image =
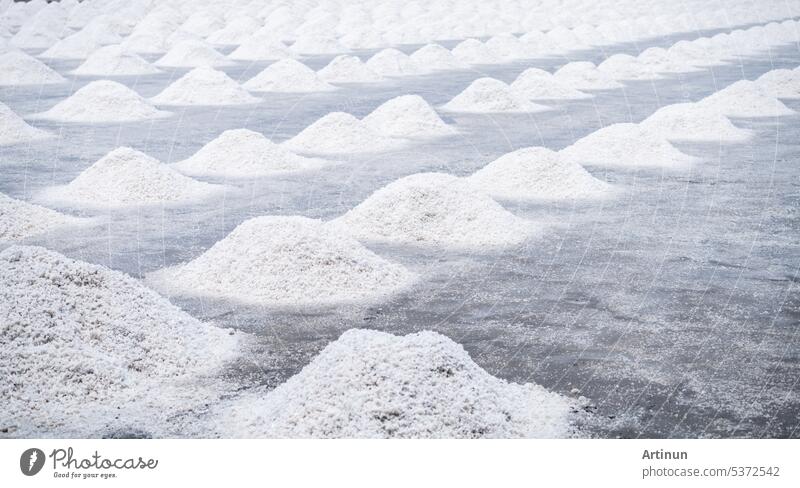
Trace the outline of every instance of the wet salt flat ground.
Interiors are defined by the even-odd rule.
[[[587,169],[623,189],[617,200],[592,204],[504,205],[544,229],[522,247],[498,253],[468,254],[440,250],[371,246],[379,255],[404,264],[422,276],[417,285],[408,293],[378,307],[314,310],[300,314],[198,299],[172,301],[202,319],[255,333],[260,338],[234,375],[256,384],[277,385],[302,368],[318,352],[348,328],[365,327],[402,334],[430,328],[464,345],[476,362],[492,374],[516,382],[534,381],[555,392],[589,398],[584,429],[591,436],[695,437],[796,437],[800,435],[798,385],[800,377],[800,297],[797,292],[800,247],[800,115],[778,119],[735,119],[737,125],[757,131],[755,139],[743,144],[677,144],[684,151],[704,160],[687,171]],[[29,240],[78,259],[110,266],[136,276],[196,257],[248,217],[273,214],[334,218],[365,199],[375,190],[402,176],[430,170],[466,176],[505,152],[534,144],[559,149],[611,122],[640,121],[663,105],[697,100],[741,78],[754,79],[768,70],[800,65],[798,46],[787,46],[757,57],[739,59],[728,65],[651,81],[628,82],[625,89],[599,92],[591,100],[543,102],[555,110],[521,115],[441,115],[461,131],[457,136],[385,153],[337,157],[341,164],[308,174],[224,182],[231,186],[223,197],[192,206],[78,213],[98,216],[99,225]],[[573,55],[350,87],[322,95],[264,95],[264,103],[245,107],[178,108],[173,118],[132,124],[86,125],[35,122],[36,126],[62,133],[60,140],[0,149],[0,192],[28,200],[49,185],[65,183],[116,146],[129,145],[167,163],[185,159],[225,129],[246,127],[282,142],[328,112],[340,110],[363,116],[389,98],[415,92],[435,106],[446,102],[477,77],[488,75],[508,82],[530,65],[552,70],[570,60],[603,60],[603,50]],[[40,89],[0,88],[3,101],[19,114],[44,111],[93,78],[78,78],[72,85]],[[154,95],[187,70],[121,80],[146,97]],[[667,46],[690,35],[604,49],[605,53],[638,52],[652,45]],[[224,70],[242,82],[257,73],[265,64],[242,65]],[[78,63],[51,63],[63,74]],[[309,60],[309,65],[319,69],[330,57]],[[789,107],[800,111],[800,101],[785,101]]]

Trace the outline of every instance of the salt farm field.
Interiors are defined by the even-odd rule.
[[[84,219],[25,233],[33,225],[0,200],[0,321],[1,373],[12,379],[0,394],[23,414],[0,414],[2,436],[305,437],[796,437],[800,436],[798,264],[800,260],[800,49],[796,11],[759,18],[748,2],[719,2],[741,13],[732,22],[673,29],[590,45],[534,50],[483,63],[364,82],[330,81],[335,89],[297,93],[249,91],[261,100],[239,105],[151,104],[172,114],[130,122],[87,122],[38,117],[95,80],[112,79],[149,100],[193,69],[158,66],[164,52],[139,53],[158,73],[120,76],[74,76],[85,59],[41,58],[42,48],[20,47],[65,78],[64,83],[0,83],[0,103],[51,137],[0,144],[0,194]],[[662,107],[692,102],[728,131],[747,135],[729,141],[721,131],[701,142],[673,136],[692,121],[688,115],[674,124],[672,137],[651,129],[637,146],[635,131],[552,155],[573,172],[546,174],[546,167],[521,186],[551,197],[509,198],[477,181],[415,174],[436,172],[466,178],[505,154],[535,145],[559,152],[612,123],[641,123]],[[551,83],[533,86],[553,95],[525,97],[489,90],[474,97],[468,110],[443,107],[482,77],[510,84],[532,66],[553,73],[566,64],[587,60],[599,66],[614,53],[636,56],[652,47],[665,48],[701,38],[718,39],[707,60],[664,74],[662,65],[639,62],[640,80],[613,70],[601,71],[621,85],[607,89],[580,88],[589,98],[563,98]],[[299,155],[316,158],[307,171],[257,175],[189,174],[195,183],[165,173],[161,182],[143,176],[126,181],[122,172],[150,156],[161,166],[183,161],[230,129],[250,129]],[[419,130],[413,108],[366,128],[331,126],[302,141],[294,137],[331,112],[345,112],[361,119],[389,100],[408,94],[420,95],[440,118],[439,137],[389,137],[381,130],[391,122],[403,130]],[[471,34],[291,56],[319,73],[344,51],[366,61],[390,45],[408,55],[433,41],[454,53],[464,38],[490,39],[501,31]],[[273,59],[235,60],[213,68],[241,85],[272,65]],[[701,100],[741,80],[754,80],[780,69],[784,85],[750,84],[718,106]],[[165,185],[159,198],[183,184],[191,199],[120,203],[122,193],[155,195],[157,183]],[[121,146],[141,152],[115,153],[124,163],[87,177],[84,172]],[[175,13],[142,2],[141,17],[188,19],[177,1]],[[198,36],[228,60],[240,42],[213,42]],[[725,44],[719,33],[750,32],[751,42]],[[167,363],[163,378],[151,383],[136,376]],[[86,262],[133,276],[122,278],[83,268]],[[506,96],[523,110],[486,108]],[[65,380],[58,386],[30,386],[49,374]],[[105,183],[117,190],[106,202],[94,190]],[[250,218],[297,215],[332,222]],[[153,313],[130,311],[144,295]],[[6,49],[11,53],[18,26],[9,24]],[[379,330],[405,339],[355,332],[349,329]],[[760,28],[772,22],[785,26],[780,32]],[[10,119],[0,121],[0,132],[13,130]],[[618,164],[592,158],[609,152]],[[69,189],[83,177],[89,190]],[[378,11],[379,2],[364,2],[366,10]],[[750,116],[728,115],[734,109],[751,111]],[[98,2],[97,16],[114,2]],[[741,101],[758,94],[761,105]],[[316,143],[342,151],[314,150]],[[375,205],[348,214],[365,201]],[[442,335],[407,336],[425,330]],[[530,110],[529,102],[551,110]]]

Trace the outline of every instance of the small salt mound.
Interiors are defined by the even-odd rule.
[[[31,142],[52,137],[52,135],[46,132],[31,126],[4,104],[0,101],[0,146]]]
[[[299,156],[284,149],[259,133],[245,129],[226,130],[218,137],[204,146],[199,151],[189,158],[174,164],[174,168],[184,173],[194,175],[236,177],[250,177],[281,173],[305,171],[319,168],[331,163],[324,160]]]
[[[409,286],[416,277],[403,267],[380,258],[353,239],[343,235],[321,221],[300,217],[269,216],[250,219],[239,225],[227,236],[191,262],[151,273],[147,280],[158,288],[170,293],[219,297],[246,303],[279,307],[328,306],[338,304],[379,301]]]
[[[530,99],[579,99],[592,98],[592,96],[564,85],[558,81],[548,72],[534,68],[529,68],[520,74],[510,86],[513,90]]]
[[[471,83],[467,88],[442,107],[447,110],[458,112],[490,113],[495,112],[540,112],[550,109],[544,106],[535,104],[518,94],[506,84],[499,80],[491,78],[479,78]]]
[[[532,57],[533,50],[525,43],[521,42],[518,38],[509,34],[490,37],[485,43],[485,47],[502,58],[510,60],[528,58]]]
[[[380,76],[401,76],[418,74],[421,70],[406,54],[396,49],[390,48],[382,50],[371,57],[366,63],[367,68]]]
[[[107,80],[97,80],[86,85],[64,100],[60,102],[48,111],[36,115],[37,118],[68,122],[116,122],[137,121],[165,117],[172,114],[157,109],[134,91],[119,83]]]
[[[601,71],[592,63],[587,61],[581,62],[571,62],[563,66],[553,74],[555,80],[565,85],[579,90],[584,89],[611,89],[620,88],[624,86],[609,75]]]
[[[207,38],[208,42],[219,45],[238,45],[245,41],[251,35],[263,26],[258,20],[249,16],[241,16],[233,19],[223,28],[210,34]]]
[[[477,188],[497,198],[516,200],[567,199],[597,198],[608,195],[612,189],[610,185],[594,177],[579,164],[562,157],[559,153],[542,147],[529,147],[505,154],[466,179]]]
[[[563,157],[579,163],[585,163],[613,167],[657,167],[681,169],[687,167],[697,160],[681,152],[671,145],[663,135],[655,131],[636,124],[624,123],[616,123],[603,128],[592,133],[560,151]]]
[[[131,148],[121,147],[112,151],[85,170],[67,185],[47,189],[41,194],[44,200],[70,205],[118,208],[128,206],[177,203],[183,203],[201,199],[222,191],[224,187],[196,181],[177,172],[153,158]]]
[[[427,44],[410,55],[410,59],[421,69],[426,71],[445,70],[459,70],[468,68],[468,65],[454,56],[449,50],[438,44]]]
[[[750,131],[739,128],[733,125],[729,119],[720,113],[706,110],[701,106],[691,103],[680,103],[666,106],[661,108],[639,124],[643,127],[654,130],[668,139],[694,141],[725,141],[729,142],[744,141],[750,139],[754,134]]]
[[[240,335],[199,322],[129,276],[107,268],[71,259],[40,247],[13,246],[0,253],[0,315],[4,318],[1,339],[4,353],[0,356],[0,375],[4,380],[0,392],[0,427],[19,436],[62,436],[89,437],[101,434],[100,430],[144,422],[151,427],[156,420],[163,421],[179,408],[165,392],[165,388],[212,374],[236,356]]]
[[[245,89],[223,72],[209,67],[202,66],[193,69],[168,86],[160,93],[150,99],[153,103],[161,105],[196,105],[211,106],[249,104],[258,103],[261,99],[250,95]]]
[[[87,31],[80,31],[58,41],[38,56],[42,58],[57,59],[84,59],[101,46],[101,43],[96,39]]]
[[[155,62],[155,66],[176,67],[196,67],[200,66],[215,67],[225,66],[234,64],[222,54],[206,43],[192,40],[186,40],[178,43],[173,47],[162,57]]]
[[[421,97],[417,95],[404,95],[390,100],[382,104],[362,120],[365,125],[375,131],[389,137],[416,138],[438,137],[454,134],[455,130],[443,122],[433,108]]]
[[[11,51],[0,55],[0,86],[23,85],[36,85],[62,83],[66,82],[66,79],[56,72],[40,61],[20,51]]]
[[[290,55],[290,51],[285,44],[266,35],[253,35],[245,41],[229,55],[229,59],[250,61],[257,60],[276,60],[284,58]]]
[[[292,59],[283,59],[272,64],[243,84],[244,88],[251,91],[258,91],[292,93],[318,92],[335,90],[336,88],[323,80],[311,69],[302,63]]]
[[[350,114],[339,112],[334,112],[326,115],[307,127],[297,135],[284,143],[289,149],[299,152],[341,154],[353,152],[376,152],[391,149],[399,145],[399,141],[384,137]]]
[[[684,73],[702,71],[695,66],[685,57],[659,47],[650,47],[638,55],[637,58],[640,62],[651,67],[652,71],[663,73]]]
[[[733,117],[772,117],[795,114],[795,112],[787,107],[775,97],[771,96],[757,83],[747,80],[740,80],[717,92],[701,100],[697,104],[705,109]]]
[[[452,51],[453,55],[464,63],[473,64],[493,64],[503,62],[502,58],[490,50],[487,46],[477,39],[466,39],[454,47]]]
[[[225,24],[223,15],[217,12],[201,9],[189,16],[185,22],[181,25],[181,29],[202,37],[206,37],[214,32],[223,28]]]
[[[363,202],[332,222],[357,238],[372,241],[475,250],[490,248],[501,248],[521,243],[538,230],[534,224],[514,216],[483,192],[476,192],[475,188],[460,178],[440,173],[421,173],[402,178],[378,190]]]
[[[382,77],[368,68],[357,56],[341,55],[336,57],[327,65],[318,72],[318,76],[323,80],[330,83],[365,82],[372,82],[381,81]]]
[[[14,199],[0,193],[0,242],[20,240],[44,233],[56,228],[72,225],[79,225],[88,221],[87,220],[69,216],[40,206]]]
[[[133,76],[154,74],[161,72],[145,60],[133,52],[129,52],[120,45],[111,45],[100,48],[90,55],[86,61],[73,71],[71,74],[91,76]]]
[[[764,74],[755,81],[767,94],[773,97],[792,99],[800,98],[800,71],[785,69],[775,69]]]
[[[573,432],[570,419],[574,406],[569,399],[533,383],[515,384],[492,376],[473,361],[463,347],[442,335],[429,331],[400,336],[372,330],[350,329],[325,348],[300,372],[272,391],[265,394],[259,391],[246,393],[223,405],[213,416],[213,429],[223,437],[250,438],[552,438],[569,437]]]
[[[625,54],[614,54],[601,63],[597,68],[600,71],[617,80],[630,80],[657,79],[661,77],[655,71],[652,66],[642,63],[635,57]]]
[[[316,35],[302,35],[292,44],[290,48],[294,53],[301,54],[330,54],[343,52],[347,50],[342,45],[337,42],[335,38]]]

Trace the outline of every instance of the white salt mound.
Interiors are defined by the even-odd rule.
[[[639,61],[638,59],[630,55],[624,54],[614,54],[602,62],[597,68],[600,71],[617,80],[629,80],[656,79],[660,78],[655,69],[651,66]]]
[[[54,229],[71,225],[79,225],[87,222],[87,220],[69,216],[40,206],[14,199],[0,193],[0,242],[21,240],[47,232]]]
[[[262,134],[245,129],[226,130],[218,137],[204,146],[199,151],[189,158],[174,164],[174,168],[181,172],[192,175],[235,177],[235,178],[260,176],[317,169],[331,163],[322,159],[301,157],[272,142]]]
[[[588,135],[560,151],[563,157],[579,163],[586,163],[614,167],[656,167],[682,169],[694,163],[697,159],[681,152],[669,143],[663,134],[636,124],[624,123],[618,123],[607,126]]]
[[[466,39],[453,48],[452,53],[455,57],[465,63],[472,64],[494,64],[504,62],[501,57],[493,52],[483,43],[476,39]]]
[[[479,250],[489,248],[500,248],[521,243],[539,229],[532,223],[514,216],[483,192],[476,192],[475,188],[462,179],[450,175],[438,173],[421,173],[402,178],[378,190],[363,202],[333,222],[357,238],[372,241]]]
[[[85,170],[67,185],[48,189],[42,195],[45,200],[60,202],[71,205],[114,208],[139,205],[179,203],[198,200],[222,191],[224,187],[196,181],[177,172],[153,158],[131,148],[121,147],[112,151]]]
[[[160,93],[150,99],[153,103],[160,105],[174,105],[178,106],[187,105],[215,106],[248,104],[259,103],[261,99],[250,95],[245,89],[223,72],[209,67],[196,67],[168,86]]]
[[[160,111],[134,91],[119,83],[107,80],[97,80],[86,85],[47,111],[35,116],[39,118],[67,122],[123,122],[144,120],[171,116],[170,112]]]
[[[49,133],[31,126],[4,104],[0,101],[0,146],[24,143],[54,137]]]
[[[72,71],[73,74],[91,76],[134,76],[154,74],[161,71],[133,52],[129,52],[120,45],[110,45],[98,49],[87,58],[79,67]]]
[[[562,157],[559,153],[542,147],[528,147],[506,154],[497,159],[466,179],[476,188],[496,198],[516,200],[546,200],[596,198],[609,195],[612,190],[611,185],[594,177],[579,164]]]
[[[36,85],[62,83],[66,82],[66,79],[56,72],[40,61],[20,51],[10,51],[0,55],[0,86],[23,85]]]
[[[740,80],[717,92],[701,100],[697,104],[705,109],[733,117],[772,117],[790,115],[795,113],[776,98],[768,94],[765,89],[755,82],[747,80]]]
[[[593,63],[586,61],[580,62],[570,62],[558,69],[553,75],[556,81],[565,85],[579,90],[584,89],[611,89],[620,88],[624,86],[609,75],[599,70]]]
[[[302,63],[292,59],[283,59],[272,64],[243,84],[244,88],[251,91],[280,92],[289,93],[319,92],[333,90],[337,88],[318,77],[317,73]]]
[[[467,88],[447,103],[441,107],[449,111],[460,112],[484,113],[515,112],[538,112],[549,110],[549,108],[529,101],[502,81],[491,78],[479,78],[471,83]]]
[[[227,236],[191,262],[152,273],[147,278],[154,286],[169,293],[225,298],[245,303],[279,307],[325,306],[350,303],[379,301],[409,286],[415,277],[402,266],[388,262],[376,255],[351,238],[344,235],[321,221],[300,217],[267,216],[250,219],[239,225]]]
[[[384,137],[350,114],[339,112],[334,112],[326,115],[310,125],[294,137],[283,144],[291,150],[301,152],[333,154],[337,153],[368,152],[388,150],[400,145],[399,141]]]
[[[422,71],[411,59],[408,55],[396,49],[389,48],[382,50],[371,57],[365,64],[372,71],[380,76],[398,76],[415,75]]]
[[[196,67],[200,66],[215,67],[226,66],[234,64],[222,54],[206,43],[201,41],[187,40],[178,43],[174,46],[163,56],[155,62],[155,66],[176,67]]]
[[[556,80],[551,74],[545,71],[542,73],[536,68],[530,68],[520,74],[510,86],[513,90],[529,99],[579,99],[592,98],[592,96],[565,85]]]
[[[573,434],[570,417],[573,406],[570,400],[533,383],[519,385],[494,377],[478,366],[461,346],[443,335],[429,331],[400,336],[369,330],[351,329],[327,346],[300,372],[269,393],[248,392],[222,406],[212,417],[213,429],[222,437],[253,438],[558,438]]]
[[[284,58],[290,55],[290,52],[286,45],[280,41],[262,36],[258,36],[254,35],[245,41],[228,56],[231,60],[245,60],[249,61],[256,60],[276,60]]]
[[[414,138],[421,138],[445,136],[456,132],[453,128],[444,123],[433,108],[421,97],[417,95],[404,95],[385,102],[368,115],[362,119],[363,123],[375,131],[389,137]]]
[[[0,386],[0,428],[17,436],[98,436],[101,430],[165,422],[167,417],[179,409],[165,393],[165,387],[215,373],[225,362],[234,358],[240,339],[231,332],[199,322],[129,276],[104,267],[70,259],[41,247],[13,246],[0,253],[0,317],[4,318],[0,338],[0,376],[5,379]]]
[[[728,118],[717,112],[707,110],[703,107],[693,103],[681,103],[662,107],[639,124],[643,127],[652,130],[671,140],[704,141],[723,141],[730,142],[745,141],[753,137],[753,132],[736,127]]]
[[[60,40],[38,55],[40,58],[59,59],[84,59],[102,45],[89,32],[79,31]]]
[[[469,67],[466,63],[455,57],[449,50],[438,44],[429,44],[420,48],[409,56],[411,60],[424,71],[449,70],[456,70],[465,69]]]
[[[756,83],[771,97],[793,99],[800,98],[800,70],[776,69],[765,73],[756,80]]]
[[[330,63],[320,70],[317,74],[323,80],[330,83],[338,83],[357,82],[361,83],[382,81],[382,77],[368,68],[357,56],[344,55],[340,55],[331,60]]]

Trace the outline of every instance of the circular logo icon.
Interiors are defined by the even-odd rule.
[[[45,455],[43,451],[37,448],[30,448],[23,452],[20,458],[20,468],[23,474],[27,476],[35,476],[43,468],[45,461]]]

